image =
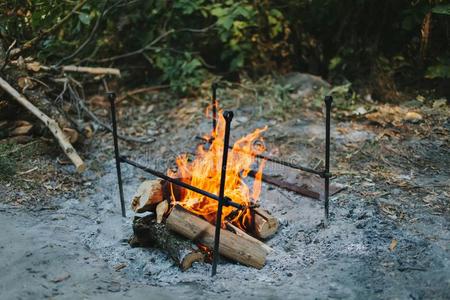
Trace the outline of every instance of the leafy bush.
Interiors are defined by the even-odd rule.
[[[397,57],[403,57],[403,66],[390,72],[395,75],[435,78],[448,76],[443,62],[448,61],[450,45],[448,34],[450,5],[443,0],[426,1],[422,0],[377,1],[323,0],[252,1],[248,0],[179,0],[175,1],[153,0],[101,0],[88,1],[54,32],[41,40],[29,54],[37,56],[44,62],[50,64],[64,64],[71,63],[95,65],[118,65],[138,83],[138,73],[143,79],[169,83],[175,91],[186,92],[200,83],[209,71],[224,75],[244,71],[255,77],[273,71],[284,72],[300,70],[333,78],[343,77],[351,80],[369,75],[381,56],[389,61]],[[0,34],[6,48],[15,38],[22,45],[58,22],[72,11],[78,1],[5,0],[0,6]]]

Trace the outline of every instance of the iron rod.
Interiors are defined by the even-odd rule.
[[[330,139],[331,131],[330,127],[331,119],[331,107],[333,99],[331,96],[326,96],[324,101],[325,101],[326,116],[325,125],[326,134],[325,141],[325,170],[323,175],[324,179],[325,189],[325,224],[329,223],[328,222],[329,214],[329,194],[330,176],[331,178],[330,169],[330,143],[331,143]]]
[[[115,158],[117,174],[119,188],[120,202],[122,214],[123,217],[126,217],[125,203],[124,201],[123,186],[121,173],[120,156],[118,142],[117,126],[116,113],[116,108],[115,104],[116,96],[114,92],[108,92],[108,98],[110,102],[111,110],[112,129],[114,146]]]
[[[197,193],[217,201],[219,201],[219,197],[216,195],[203,190],[196,187],[183,182],[177,179],[168,176],[163,173],[142,165],[134,161],[130,160],[123,156],[120,157],[121,162],[123,162],[138,168],[157,177],[161,178],[169,182]],[[243,206],[233,201],[227,197],[224,197],[224,206],[230,206],[234,207],[238,209],[243,209]]]
[[[217,271],[217,264],[219,260],[219,249],[220,237],[222,210],[224,202],[224,197],[226,177],[227,166],[228,150],[230,133],[231,123],[233,116],[233,111],[225,111],[223,114],[226,123],[225,126],[224,140],[222,162],[221,177],[219,191],[219,196],[218,207],[216,216],[216,220],[214,242],[213,256],[212,271],[212,276],[215,276]]]
[[[212,89],[212,121],[213,133],[216,129],[217,123],[217,90],[218,84],[214,82],[211,87]]]
[[[324,177],[324,171],[315,170],[310,168],[289,162],[276,158],[260,154],[256,154],[256,155],[252,154],[240,149],[236,149],[237,151],[242,152],[249,155],[253,155],[258,158],[262,159],[282,165],[295,169],[301,170],[310,173],[318,175],[321,177]],[[196,136],[196,140],[197,139],[210,143],[211,141],[199,136]],[[233,146],[229,146],[228,149],[233,149]]]

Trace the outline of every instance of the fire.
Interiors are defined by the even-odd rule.
[[[233,207],[223,207],[222,222],[222,227],[225,227],[225,220],[244,230],[249,229],[252,223],[251,214],[249,207],[257,203],[260,197],[262,172],[265,165],[265,160],[260,161],[256,175],[251,188],[245,183],[245,179],[257,161],[255,155],[262,154],[266,149],[261,135],[268,127],[258,129],[236,141],[229,152],[228,158],[225,187],[225,196],[247,208],[240,210]],[[168,171],[169,176],[178,178],[191,185],[217,195],[219,190],[224,140],[225,120],[222,115],[222,111],[218,111],[217,128],[204,138],[213,142],[209,145],[199,145],[194,159],[190,160],[186,153],[176,158],[177,171]],[[186,209],[202,217],[211,223],[215,222],[218,203],[214,200],[189,190],[183,190],[177,202]],[[172,193],[172,201],[175,198]]]

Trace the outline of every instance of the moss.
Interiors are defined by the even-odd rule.
[[[16,171],[16,162],[12,159],[7,158],[9,157],[0,156],[0,180],[5,180],[10,178],[15,175]]]

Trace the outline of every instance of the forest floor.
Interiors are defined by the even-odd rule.
[[[211,298],[270,299],[324,299],[328,298],[373,299],[448,299],[450,292],[450,110],[443,101],[425,101],[419,98],[399,106],[354,102],[355,108],[342,107],[336,100],[332,125],[332,173],[336,176],[333,181],[345,185],[346,189],[331,198],[329,226],[322,229],[323,203],[263,184],[261,205],[271,211],[282,222],[278,234],[267,242],[274,249],[262,271],[223,260],[218,267],[218,276],[210,278],[210,264],[196,264],[186,272],[181,272],[160,250],[132,248],[126,243],[132,232],[132,216],[129,201],[140,182],[150,176],[128,166],[122,167],[128,218],[121,218],[111,136],[106,133],[99,133],[81,148],[81,153],[90,168],[84,173],[76,176],[71,165],[59,164],[65,158],[56,159],[58,149],[39,138],[26,145],[11,145],[4,151],[13,162],[17,173],[1,176],[0,205],[0,299],[78,298],[101,299],[145,298],[154,299],[207,299]],[[235,111],[232,133],[233,140],[245,133],[264,125],[269,127],[265,135],[268,149],[279,156],[314,167],[322,166],[324,125],[321,103],[316,100],[284,104],[246,99],[231,100],[237,94],[247,93],[239,89],[223,95],[222,106]],[[154,135],[155,142],[145,145],[120,142],[123,153],[164,172],[177,155],[196,146],[195,135],[202,135],[210,131],[210,121],[202,115],[208,101],[181,101],[175,106],[167,106],[157,93],[145,101],[123,103],[119,110],[121,131]],[[266,172],[293,180],[300,179],[298,172],[268,164]],[[97,114],[106,113],[106,109],[97,108]]]

